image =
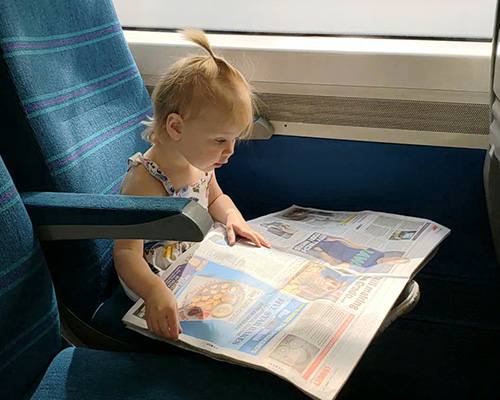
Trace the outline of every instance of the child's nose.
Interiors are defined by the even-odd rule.
[[[229,143],[228,141],[228,146],[224,149],[223,154],[228,156],[228,157],[232,155],[234,153],[235,141],[230,141]]]

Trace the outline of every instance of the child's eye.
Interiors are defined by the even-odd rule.
[[[226,140],[224,139],[215,139],[216,143],[217,143],[221,144],[226,142]]]

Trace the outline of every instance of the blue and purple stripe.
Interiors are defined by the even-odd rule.
[[[63,165],[69,162],[83,153],[89,149],[95,146],[99,143],[105,140],[120,131],[145,119],[148,114],[144,114],[112,130],[101,137],[88,144],[70,156],[64,159],[53,164],[49,165],[49,169],[52,170],[59,168]]]
[[[72,86],[55,92],[51,92],[46,94],[34,96],[23,100],[22,101],[23,108],[34,103],[41,102],[63,96],[71,93],[86,87],[99,83],[109,78],[112,78],[133,68],[136,67],[136,63],[131,63],[120,69],[111,72],[107,74],[103,75],[91,80],[85,81],[77,85]]]
[[[12,184],[6,184],[0,188],[0,212],[4,212],[18,202],[20,198],[15,188]]]
[[[45,334],[52,330],[59,321],[59,316],[56,302],[54,301],[52,305],[52,308],[35,323],[19,335],[0,352],[0,372],[8,366],[24,352],[35,343],[41,339]]]
[[[11,191],[6,194],[2,195],[0,195],[0,204],[4,201],[5,201],[11,197],[16,191],[14,187]]]
[[[80,161],[89,156],[102,147],[117,139],[125,134],[142,126],[141,122],[145,120],[151,111],[150,105],[137,113],[110,126],[87,138],[71,148],[70,150],[48,160],[50,173],[54,176],[59,174],[79,163]]]
[[[46,161],[50,166],[54,161],[61,160],[72,154],[80,148],[86,144],[91,142],[105,134],[111,130],[124,124],[142,115],[146,114],[152,110],[151,104],[140,110],[135,113],[128,116],[88,136],[71,146],[64,151],[49,157]]]
[[[29,37],[9,38],[2,40],[2,47],[5,57],[8,58],[18,55],[40,54],[63,51],[72,49],[99,42],[121,34],[121,27],[118,21],[112,21],[114,22],[89,29],[65,35],[50,36],[45,38],[45,43],[35,43],[37,42],[44,41],[44,37]]]
[[[121,182],[113,188],[108,194],[114,194],[118,192],[121,186]]]
[[[41,249],[38,243],[35,244],[29,252],[25,252],[24,256],[20,258],[16,261],[4,268],[0,272],[0,279],[3,283],[3,277],[9,274],[27,261],[36,256],[43,259],[43,255]]]
[[[87,86],[78,85],[78,87],[71,92],[58,96],[59,91],[55,95],[44,95],[44,101],[35,103],[25,106],[25,111],[28,117],[31,118],[53,111],[63,108],[75,103],[104,92],[129,81],[140,77],[139,71],[134,63],[125,69],[121,69],[113,74],[109,74],[96,80],[89,81]],[[29,103],[29,100],[22,102]]]
[[[30,48],[48,48],[46,47],[65,45],[70,43],[74,43],[94,38],[105,34],[110,32],[114,32],[120,29],[120,26],[113,26],[115,27],[108,28],[95,33],[75,38],[46,43],[36,43],[20,44],[8,45],[3,47],[4,51],[8,52],[14,49],[18,49],[23,48],[23,49]]]
[[[22,42],[46,42],[56,40],[65,39],[69,38],[83,35],[91,33],[114,26],[119,24],[119,20],[114,20],[107,23],[82,30],[66,33],[54,35],[32,36],[27,37],[13,36],[0,39],[0,45],[11,43]]]
[[[109,195],[116,194],[119,190],[121,186],[123,180],[126,174],[125,172],[124,174],[120,176],[104,189],[100,192],[103,194],[107,194]]]
[[[34,258],[27,260],[28,262],[21,264],[16,268],[14,269],[8,274],[0,278],[0,298],[8,292],[18,286],[27,279],[34,274],[42,267],[46,265],[42,253],[37,258],[37,262],[35,263]]]

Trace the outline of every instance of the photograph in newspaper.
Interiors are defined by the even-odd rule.
[[[417,272],[423,261],[449,233],[449,229],[428,220],[378,212],[365,211],[357,212],[336,212],[293,206],[285,210],[261,217],[249,222],[253,229],[265,235],[275,248],[302,256],[318,262],[325,262],[332,266],[347,269],[352,273],[412,276]]]
[[[184,254],[162,274],[162,278],[175,295],[179,309],[179,317],[183,332],[175,344],[214,358],[269,371],[289,381],[313,398],[324,400],[334,398],[345,383],[411,276],[394,269],[395,265],[415,264],[414,270],[449,232],[446,228],[428,221],[409,218],[369,212],[339,213],[295,207],[251,221],[252,226],[268,232],[267,238],[274,245],[271,249],[257,248],[241,240],[231,248],[227,243],[224,229],[216,229],[208,234],[204,241]],[[128,327],[160,340],[170,341],[156,336],[147,329],[143,301],[139,300],[123,318]],[[389,242],[411,241],[402,226],[411,226],[420,239],[406,249],[392,250]],[[390,222],[394,226],[381,236],[379,228]],[[351,229],[366,238],[363,242],[355,242]],[[378,239],[376,247],[370,240],[374,238]],[[396,257],[404,260],[393,262]]]

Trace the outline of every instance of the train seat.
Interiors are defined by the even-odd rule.
[[[0,0],[0,82],[3,89],[0,99],[2,119],[11,121],[9,134],[2,137],[0,152],[20,191],[42,192],[24,197],[35,225],[52,226],[42,246],[50,267],[63,317],[73,329],[91,339],[96,333],[88,324],[95,310],[119,287],[112,261],[113,239],[119,237],[111,233],[84,232],[82,226],[92,220],[94,225],[136,225],[153,220],[160,215],[146,217],[141,205],[125,214],[119,212],[121,199],[116,194],[127,168],[127,158],[139,151],[145,152],[147,145],[140,134],[144,127],[141,123],[152,112],[151,101],[125,40],[111,0],[75,2],[70,8],[66,1],[13,2]],[[181,203],[166,197],[158,207],[178,215],[191,226],[188,220],[193,219],[200,228],[180,234],[182,222],[177,217],[172,239],[180,241],[179,234],[189,240],[200,241],[213,222],[207,212],[196,210],[196,203]],[[104,204],[116,210],[100,221],[98,213]],[[141,238],[152,234],[151,227],[143,228]],[[166,226],[158,220],[156,225],[161,231]],[[79,208],[64,211],[61,206]],[[68,267],[67,259],[71,260],[72,268]],[[157,232],[157,237],[168,237]],[[62,242],[56,239],[73,239]],[[116,316],[116,323],[122,324]]]

